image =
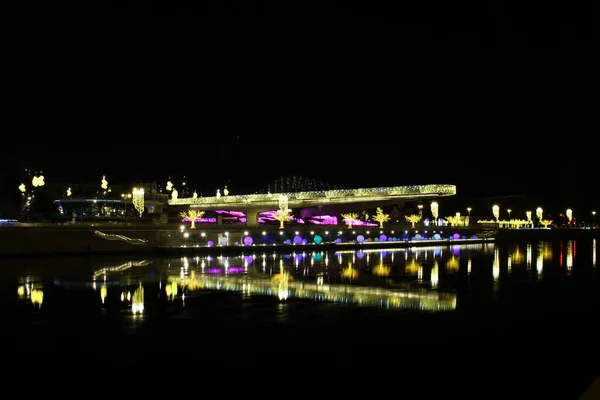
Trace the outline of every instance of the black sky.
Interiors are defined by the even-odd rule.
[[[225,180],[250,189],[281,175],[302,175],[343,184],[377,185],[423,183],[455,183],[469,193],[481,193],[597,191],[588,184],[596,173],[598,72],[598,18],[594,10],[563,3],[558,10],[548,3],[491,1],[459,3],[389,2],[210,2],[119,2],[86,14],[89,18],[34,20],[22,26],[8,51],[9,83],[6,125],[11,126],[2,163],[5,177],[12,179],[17,164],[46,169],[47,180],[96,180],[105,173],[115,181],[158,180],[184,175],[208,191]]]

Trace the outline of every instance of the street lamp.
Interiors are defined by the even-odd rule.
[[[510,219],[511,212],[512,210],[511,209],[507,209],[508,217],[509,221]]]
[[[596,211],[592,211],[593,221],[593,230],[595,227],[595,221]]]
[[[470,225],[471,212],[472,208],[471,207],[467,207],[468,215],[468,224],[470,227],[471,223]]]

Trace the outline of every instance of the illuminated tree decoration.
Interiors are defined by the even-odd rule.
[[[566,212],[566,216],[570,224],[572,221],[573,214],[572,209],[567,209]]]
[[[167,181],[166,186],[166,190],[169,191],[173,190],[173,185],[171,181],[169,181],[171,180]]]
[[[18,188],[19,188],[19,190],[23,193],[27,192],[26,191],[26,187],[25,184],[21,183]]]
[[[172,192],[171,196],[173,200],[176,200],[178,197],[178,191],[176,189],[172,188]]]
[[[193,199],[197,199],[198,197],[198,195],[196,191],[194,191],[192,197]]]
[[[67,197],[70,197],[72,194],[71,188],[68,188],[66,192]]]
[[[348,226],[348,228],[352,228],[352,225],[354,221],[358,220],[359,214],[357,213],[348,213],[344,214],[341,214],[342,217],[347,224]]]
[[[405,216],[406,221],[410,223],[412,228],[415,228],[415,224],[419,222],[422,218],[422,216],[418,214],[413,214]]]
[[[196,227],[195,225],[196,219],[200,219],[205,213],[206,212],[195,209],[190,209],[188,210],[180,213],[180,217],[185,219],[189,219],[191,223],[190,229],[195,229]]]
[[[288,210],[284,210],[286,211],[279,209],[273,216],[274,219],[280,222],[279,230],[284,228],[284,222],[286,222],[290,221],[291,217]]]
[[[229,192],[228,188],[227,187],[226,185],[223,191],[224,196],[228,196]]]
[[[379,227],[383,229],[383,222],[387,222],[391,219],[390,218],[389,214],[384,214],[382,209],[379,207],[377,207],[375,216],[373,216],[373,220],[379,223]]]
[[[540,222],[541,224],[541,220],[543,219],[543,209],[540,207],[539,206],[536,210],[536,216]]]
[[[44,176],[42,175],[38,176],[34,176],[32,179],[32,185],[35,187],[40,187],[45,185]]]
[[[140,218],[141,217],[144,211],[144,189],[142,188],[134,188],[132,192],[132,202],[135,208],[139,213]]]
[[[531,223],[532,221],[532,212],[530,211],[526,211],[527,222]]]
[[[105,176],[102,176],[101,184],[101,188],[105,190],[108,189],[108,181],[107,181]]]
[[[499,220],[500,210],[498,205],[494,205],[492,208],[493,214],[497,222]]]
[[[553,221],[551,220],[541,220],[540,223],[541,224],[545,227],[543,228],[549,228],[547,227],[553,223]]]
[[[431,210],[432,218],[433,216],[433,221],[437,221],[439,216],[439,207],[438,203],[434,201],[435,202],[432,202],[430,206]]]

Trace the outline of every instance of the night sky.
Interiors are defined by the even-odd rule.
[[[298,175],[349,186],[368,186],[437,183],[457,184],[462,195],[479,196],[528,193],[567,197],[585,195],[588,202],[600,197],[595,184],[598,124],[596,115],[598,31],[592,29],[597,13],[563,3],[558,11],[549,4],[528,2],[527,8],[500,1],[437,4],[408,2],[394,8],[389,1],[300,3],[294,2],[119,2],[112,8],[98,9],[88,24],[55,22],[49,26],[31,23],[11,49],[6,126],[11,126],[0,161],[4,197],[8,196],[24,165],[42,169],[48,181],[99,181],[103,173],[113,183],[185,178],[201,192],[210,193],[227,182],[232,191],[255,191],[279,176]]]

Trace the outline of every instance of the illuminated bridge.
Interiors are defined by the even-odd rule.
[[[275,296],[283,300],[290,298],[296,298],[330,302],[336,302],[367,306],[436,312],[456,310],[456,294],[433,291],[421,291],[417,292],[393,290],[379,287],[370,287],[339,284],[328,284],[318,279],[314,282],[309,282],[267,278],[254,278],[247,276],[222,275],[218,276],[202,274],[184,278],[173,276],[168,277],[169,283],[186,288],[191,291],[198,290],[206,290],[237,291],[246,294],[266,295]]]
[[[382,187],[351,189],[323,190],[235,195],[170,199],[168,203],[172,206],[186,206],[203,210],[220,210],[225,209],[246,212],[248,226],[254,226],[258,224],[258,214],[265,211],[280,209],[282,199],[289,208],[302,208],[346,205],[350,207],[358,203],[376,202],[378,206],[386,204],[404,202],[414,200],[428,199],[456,195],[456,185],[435,184],[425,185]]]

